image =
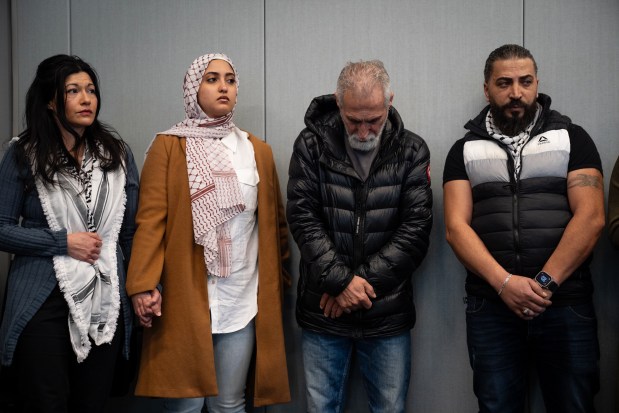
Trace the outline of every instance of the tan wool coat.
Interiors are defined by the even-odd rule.
[[[136,395],[162,397],[202,397],[216,395],[218,391],[215,374],[205,265],[203,247],[194,242],[192,218],[185,151],[185,139],[167,135],[158,135],[150,148],[141,175],[139,206],[136,220],[138,225],[133,244],[133,252],[128,270],[127,289],[129,295],[155,289],[159,283],[162,287],[162,315],[154,320],[152,328],[145,328]],[[282,322],[282,305],[283,285],[290,282],[282,267],[282,260],[288,257],[287,229],[277,174],[270,146],[250,134],[259,175],[258,196],[259,267],[258,312],[255,319],[256,341],[254,375],[247,378],[249,387],[253,389],[255,407],[290,401]]]

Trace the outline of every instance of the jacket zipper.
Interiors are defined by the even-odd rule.
[[[365,183],[361,182],[359,186],[355,191],[355,201],[356,205],[355,212],[355,233],[353,245],[354,251],[354,266],[357,267],[363,262],[364,254],[363,238],[364,236],[364,226],[365,216],[363,211],[365,211]]]
[[[521,274],[521,252],[519,226],[519,195],[520,185],[519,172],[518,176],[514,176],[515,170],[514,160],[508,152],[508,172],[510,176],[510,180],[512,183],[510,186],[512,190],[512,206],[513,210],[512,213],[513,235],[514,245],[515,267],[515,271],[517,274]],[[521,167],[522,169],[522,162]]]
[[[355,201],[356,205],[355,212],[355,232],[353,244],[354,254],[354,264],[353,269],[359,266],[364,260],[364,247],[363,243],[364,235],[364,227],[365,215],[364,215],[366,199],[366,189],[365,182],[361,182],[359,186],[355,191]],[[359,338],[363,337],[363,330],[359,327],[355,327],[353,334],[354,337]],[[356,311],[355,314],[356,319],[360,322],[363,318],[364,311]]]
[[[510,178],[510,186],[512,193],[512,207],[513,209],[512,216],[514,248],[515,262],[515,271],[518,275],[522,273],[521,264],[521,253],[519,233],[519,209],[520,171],[517,177],[514,176],[515,168],[514,162],[509,150],[502,143],[496,142],[507,152],[508,162],[508,171]],[[484,139],[494,141],[496,141],[488,135],[486,131],[470,121],[465,126],[470,132]],[[537,135],[542,128],[542,123],[540,120],[546,116],[546,108],[542,107],[542,110],[539,116],[538,121],[530,132],[529,138],[525,146],[531,141],[531,137]],[[522,169],[522,155],[521,157],[521,171]]]

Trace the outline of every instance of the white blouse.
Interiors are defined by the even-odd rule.
[[[258,258],[257,193],[257,186],[259,179],[255,159],[253,146],[248,139],[248,134],[236,128],[233,132],[222,140],[237,175],[240,185],[246,209],[229,221],[232,242],[231,253],[231,272],[229,277],[225,278],[208,275],[208,290],[212,327],[212,333],[229,333],[237,331],[245,327],[257,314]]]

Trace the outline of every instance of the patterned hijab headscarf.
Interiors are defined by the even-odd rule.
[[[230,276],[231,258],[231,243],[229,220],[242,212],[245,208],[239,182],[229,157],[221,140],[237,129],[232,121],[234,109],[226,115],[218,118],[210,118],[198,104],[198,91],[208,64],[213,60],[223,60],[229,63],[235,74],[237,89],[239,79],[235,68],[230,59],[224,54],[209,54],[198,57],[191,65],[185,76],[183,88],[186,118],[161,134],[173,135],[186,138],[186,153],[192,211],[194,239],[197,244],[204,246],[204,253],[207,270],[212,275],[226,277]]]

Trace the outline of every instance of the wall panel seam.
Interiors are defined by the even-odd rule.
[[[67,0],[67,20],[68,30],[67,28],[68,34],[67,39],[68,45],[67,43],[68,49],[68,54],[70,55],[74,54],[72,52],[72,18],[71,20],[72,15],[71,10],[72,12],[72,5],[71,0]]]
[[[521,32],[522,40],[522,46],[525,47],[526,47],[525,40],[525,19],[526,13],[525,15],[526,0],[522,0],[522,29],[521,27],[522,33]]]
[[[18,39],[17,32],[17,0],[11,0],[10,6],[11,20],[11,61],[12,81],[11,90],[12,100],[11,104],[12,120],[11,131],[13,136],[17,136],[18,131],[18,116],[19,118],[18,109],[18,75],[19,71],[18,68],[17,49],[18,51],[17,43]]]
[[[265,142],[268,142],[267,129],[268,122],[267,115],[267,68],[266,37],[266,0],[263,0],[263,40],[263,120],[263,138]]]

